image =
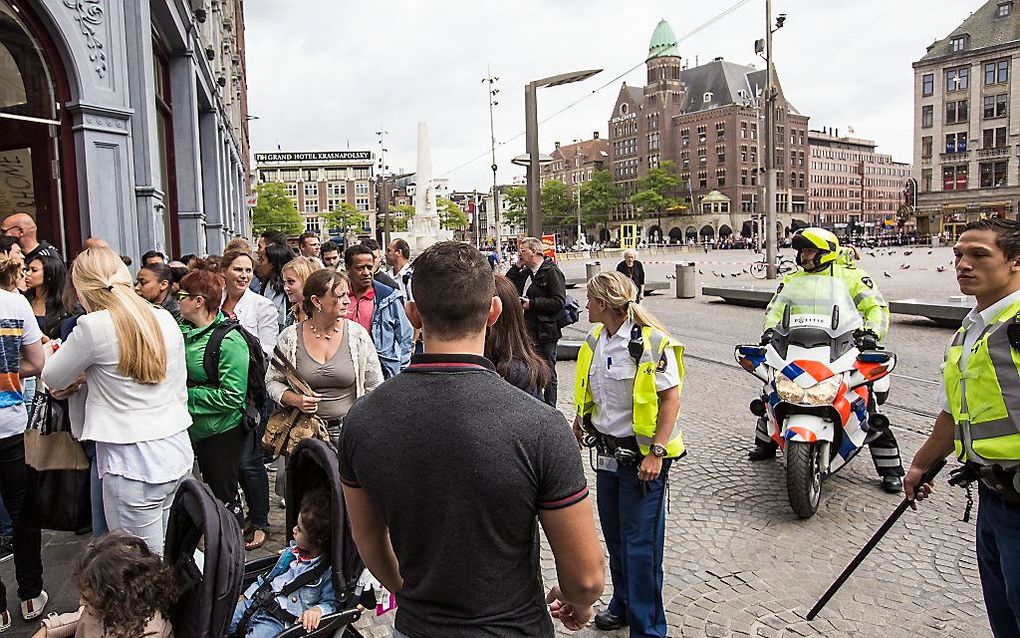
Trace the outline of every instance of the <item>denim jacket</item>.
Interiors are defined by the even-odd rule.
[[[378,354],[385,378],[391,378],[409,365],[411,352],[413,347],[413,330],[403,308],[405,299],[401,292],[378,282],[372,282],[376,293],[370,333]]]
[[[282,609],[298,617],[310,608],[318,606],[325,616],[336,611],[336,596],[332,581],[332,569],[327,569],[322,576],[285,598],[281,596],[275,597]],[[295,545],[292,540],[290,546],[284,551],[268,575],[261,576],[244,592],[244,596],[250,600],[258,589],[268,578],[272,583],[272,592],[278,592],[302,574],[318,566],[327,557],[321,556],[308,562],[298,562],[292,550]]]

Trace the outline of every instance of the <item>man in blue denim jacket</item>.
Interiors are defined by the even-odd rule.
[[[413,329],[405,313],[403,293],[373,279],[375,272],[375,255],[369,247],[360,244],[349,247],[344,254],[345,265],[350,281],[350,302],[347,318],[361,324],[370,334],[377,351],[384,376],[388,379],[395,376],[409,365],[413,342]]]
[[[328,563],[332,537],[329,496],[321,492],[312,492],[303,499],[298,521],[293,531],[294,539],[268,574],[259,577],[242,595],[236,607],[228,633],[234,635],[245,613],[254,602],[256,592],[268,581],[273,594],[277,594],[303,574],[315,569],[324,561]],[[280,609],[276,611],[261,607],[251,618],[245,636],[251,638],[273,638],[293,624],[301,624],[307,632],[317,628],[322,617],[336,611],[336,597],[332,581],[332,570],[327,567],[319,576],[289,596],[276,595],[275,600]]]

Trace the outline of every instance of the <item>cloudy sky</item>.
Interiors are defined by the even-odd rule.
[[[523,87],[528,81],[568,71],[602,67],[604,72],[584,82],[539,91],[539,114],[540,134],[542,152],[550,152],[555,144],[590,138],[595,129],[606,135],[607,121],[622,82],[642,86],[649,39],[660,18],[670,22],[691,65],[717,57],[762,68],[764,62],[753,55],[753,42],[764,32],[764,0],[738,0],[655,2],[648,0],[451,0],[354,2],[350,0],[248,0],[245,4],[250,113],[261,118],[251,122],[252,151],[379,150],[376,130],[387,130],[387,163],[391,170],[415,169],[417,121],[428,121],[434,170],[457,190],[486,189],[491,185],[489,116],[485,77],[499,76],[495,125],[500,183],[523,172],[508,161],[524,151]],[[900,162],[912,157],[912,62],[920,58],[929,44],[947,35],[985,0],[774,0],[774,14],[788,13],[787,25],[774,36],[778,69],[787,96],[800,111],[810,116],[811,128],[852,126],[856,136],[874,139]]]

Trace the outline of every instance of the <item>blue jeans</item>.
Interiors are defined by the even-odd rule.
[[[90,484],[90,495],[92,518],[92,534],[95,539],[109,532],[106,522],[104,508],[102,486],[102,480],[98,473],[98,468],[96,462],[96,456],[95,443],[91,441],[86,441],[81,444],[90,462],[91,479]]]
[[[258,611],[252,618],[249,624],[248,632],[244,635],[251,638],[273,638],[278,635],[287,628],[280,620],[262,611]],[[246,610],[252,604],[252,600],[244,600],[237,603],[229,628],[228,634],[233,634]]]
[[[977,558],[986,610],[993,633],[996,638],[1020,638],[1020,506],[1009,504],[982,483],[979,487],[980,503],[976,531]]]
[[[648,490],[643,492],[636,466],[620,467],[616,472],[598,471],[596,481],[598,512],[610,559],[610,570],[614,593],[609,605],[609,612],[617,616],[625,617],[632,637],[667,637],[667,626],[661,594],[663,579],[662,567],[665,524],[665,488],[671,460],[665,459],[659,478],[646,484]]]

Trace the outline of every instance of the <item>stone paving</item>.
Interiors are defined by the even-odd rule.
[[[758,391],[757,381],[733,364],[733,344],[756,341],[761,329],[761,310],[725,306],[710,299],[676,300],[670,294],[650,297],[646,303],[687,346],[688,359],[681,417],[690,454],[671,471],[671,498],[667,522],[664,595],[671,636],[695,637],[902,636],[990,637],[981,598],[974,548],[974,523],[960,523],[965,494],[940,482],[935,497],[915,512],[909,510],[815,621],[807,622],[803,616],[900,500],[881,491],[867,453],[823,485],[823,501],[815,518],[799,521],[787,503],[782,460],[751,464],[744,458],[753,436],[753,419],[745,407]],[[887,409],[907,463],[930,427],[930,419],[916,413],[937,411],[938,365],[952,332],[920,320],[895,315],[887,346],[901,358],[889,401],[914,411]],[[949,249],[936,249],[930,257],[922,248],[909,270],[895,270],[903,255],[877,255],[862,262],[875,275],[887,270],[893,277],[877,280],[888,298],[919,296],[919,290],[944,295],[955,293],[952,274],[935,273],[934,265],[950,261]],[[82,539],[66,534],[44,534],[47,587],[54,599],[48,612],[69,610],[77,597],[65,576],[68,564],[80,549]],[[723,251],[691,257],[736,271],[751,255],[746,251]],[[370,611],[357,625],[369,637],[389,636],[393,612],[377,618]],[[574,374],[573,362],[559,363],[560,411],[572,418],[569,394]],[[274,495],[271,516],[275,532],[261,555],[272,553],[282,545],[283,513]],[[552,556],[545,547],[541,560],[546,583],[556,580]],[[649,264],[649,278],[659,280],[672,270],[671,263]],[[8,561],[0,569],[14,601],[13,564]],[[30,636],[35,626],[16,620],[11,636]],[[589,628],[574,636],[627,636],[626,630],[609,634]],[[583,275],[583,262],[567,264],[568,276]],[[568,338],[581,336],[588,325],[583,321],[568,332]],[[583,302],[583,289],[571,293]],[[609,582],[601,604],[609,601]]]

